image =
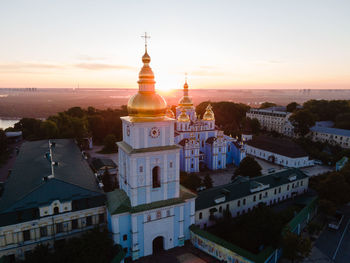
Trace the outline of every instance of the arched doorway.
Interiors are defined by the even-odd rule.
[[[152,246],[153,255],[154,254],[158,253],[164,250],[164,238],[161,236],[156,237],[153,241]]]

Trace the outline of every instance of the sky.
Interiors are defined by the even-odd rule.
[[[182,88],[187,71],[190,88],[241,89],[256,88],[324,88],[329,89],[350,88],[350,0],[197,0],[155,1],[127,0],[123,1],[111,0],[10,0],[0,2],[0,87],[74,88],[78,86],[82,88],[137,88],[138,73],[142,65],[141,58],[144,52],[144,41],[141,37],[146,31],[150,36],[148,50],[152,60],[151,66],[155,74],[156,88],[163,90]]]

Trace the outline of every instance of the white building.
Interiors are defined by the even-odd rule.
[[[275,131],[281,134],[288,136],[294,136],[294,128],[289,119],[291,113],[287,112],[285,107],[279,107],[275,106],[277,107],[272,107],[264,109],[258,109],[252,108],[246,113],[246,117],[253,119],[257,119],[263,129],[270,131]]]
[[[334,128],[318,125],[318,123],[316,123],[316,125],[311,128],[310,127],[310,132],[308,135],[313,141],[326,142],[333,145],[338,145],[343,148],[350,148],[350,130]]]
[[[245,146],[244,145],[246,154],[283,166],[288,167],[300,168],[301,167],[306,167],[314,165],[314,161],[309,159],[309,157],[305,151],[298,145],[292,141],[287,139],[278,138],[266,136],[254,136],[252,140],[246,141]]]
[[[199,192],[196,201],[196,215],[195,220],[197,225],[204,228],[215,224],[215,219],[223,216],[227,208],[233,217],[239,216],[251,211],[261,203],[264,203],[269,206],[301,194],[307,192],[309,179],[307,175],[297,169],[289,169],[283,171],[250,179],[245,177],[238,177],[234,182],[209,189]]]
[[[7,255],[12,261],[16,258],[24,259],[26,253],[42,242],[52,245],[54,241],[78,235],[87,230],[106,223],[105,208],[105,194],[98,188],[95,177],[74,141],[66,139],[58,139],[53,142],[45,140],[24,143],[21,147],[12,172],[6,183],[5,188],[0,200],[0,258]]]

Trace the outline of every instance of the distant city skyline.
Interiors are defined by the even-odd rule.
[[[178,89],[182,87],[187,71],[190,88],[236,89],[252,88],[341,89],[350,88],[350,2],[346,0],[330,1],[326,0],[292,1],[263,0],[211,1],[118,1],[108,0],[96,1],[79,0],[73,1],[51,1],[37,0],[29,1],[13,0],[0,3],[0,36],[0,87],[73,88],[79,86],[83,88],[137,88],[138,72],[142,65],[141,60],[144,50],[144,43],[141,37],[146,30],[151,37],[148,48],[151,59],[151,66],[155,74],[156,88],[161,90]]]

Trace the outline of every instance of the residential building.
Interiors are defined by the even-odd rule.
[[[94,174],[74,141],[69,139],[58,139],[56,140],[44,140],[28,142],[24,142],[21,147],[12,171],[5,185],[4,191],[0,199],[0,257],[8,256],[13,259],[18,258],[23,259],[26,253],[39,244],[44,243],[52,244],[56,241],[78,235],[87,230],[99,226],[104,226],[106,221],[105,210],[105,195],[102,190],[98,188]]]
[[[310,128],[310,133],[307,135],[314,141],[325,142],[334,145],[338,145],[343,148],[350,148],[350,130],[334,128],[318,125],[316,122],[316,125]]]
[[[308,184],[309,180],[308,176],[298,169],[292,168],[290,169],[281,171],[271,174],[261,176],[249,179],[248,177],[239,177],[231,183],[219,186],[199,192],[196,201],[196,214],[195,221],[198,226],[204,228],[215,224],[215,219],[224,216],[225,210],[229,210],[232,216],[236,217],[252,211],[258,204],[263,203],[269,206],[283,201],[306,192],[308,189]]]

